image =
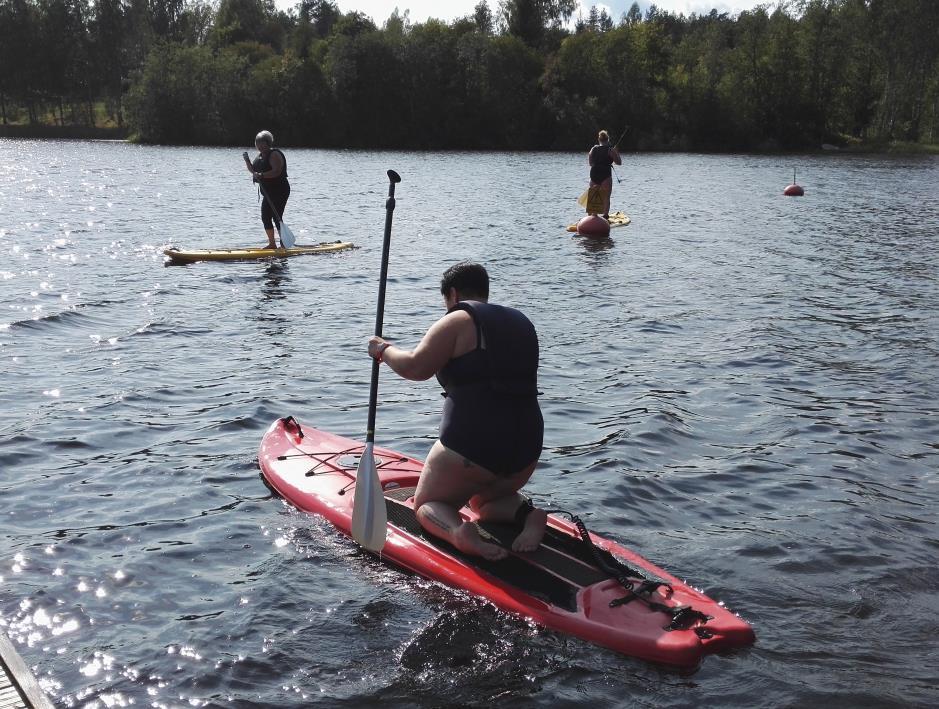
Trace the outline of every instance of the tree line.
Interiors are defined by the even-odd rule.
[[[939,3],[934,0],[789,0],[743,12],[676,15],[651,6],[643,13],[637,2],[618,19],[595,7],[571,24],[576,0],[501,0],[495,11],[483,0],[464,18],[411,23],[408,12],[396,11],[379,26],[362,12],[341,12],[332,0],[302,0],[290,11],[279,11],[271,0],[222,0],[216,5],[199,0],[0,0],[0,123],[76,126],[115,125],[142,142],[193,144],[245,144],[261,127],[272,131],[281,145],[432,149],[581,149],[600,126],[617,133],[629,124],[624,146],[633,149],[785,149],[879,141],[939,142]]]

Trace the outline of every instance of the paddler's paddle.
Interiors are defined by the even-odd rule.
[[[366,549],[373,552],[380,552],[385,542],[387,530],[387,514],[383,492],[376,469],[373,450],[380,362],[373,359],[365,448],[358,465],[354,495],[352,525],[351,529],[353,538]],[[390,245],[392,217],[395,206],[395,185],[402,180],[394,170],[388,170],[389,190],[386,206],[386,216],[382,251],[378,301],[375,326],[375,336],[382,337],[383,316]]]
[[[289,227],[284,223],[273,202],[269,197],[262,184],[258,182],[258,186],[264,198],[277,219],[278,229],[282,246],[286,248],[291,248],[295,245],[296,241],[295,237]],[[243,152],[243,157],[249,168],[253,170],[253,166],[250,160],[247,152]]]

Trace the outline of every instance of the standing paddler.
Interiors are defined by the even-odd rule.
[[[279,232],[281,228],[281,220],[290,192],[290,185],[288,180],[286,159],[282,151],[273,147],[274,140],[270,131],[263,130],[255,137],[255,146],[260,153],[247,167],[253,178],[261,187],[262,199],[261,218],[268,240],[267,248],[276,249],[275,230],[275,223]]]
[[[598,143],[588,152],[588,160],[590,167],[590,188],[597,188],[601,190],[603,218],[608,220],[609,216],[612,187],[612,164],[622,165],[622,161],[616,146],[609,146],[609,133],[605,130],[600,130],[598,136]]]

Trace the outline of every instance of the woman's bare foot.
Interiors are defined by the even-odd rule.
[[[465,521],[458,529],[453,532],[452,537],[455,546],[465,553],[482,557],[488,560],[501,560],[508,556],[507,550],[497,545],[482,540],[475,524]]]
[[[541,509],[535,508],[529,513],[525,519],[525,524],[521,532],[515,539],[512,544],[512,550],[518,552],[532,552],[537,549],[543,539],[546,527],[547,513]]]

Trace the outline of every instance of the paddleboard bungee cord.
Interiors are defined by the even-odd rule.
[[[618,607],[637,600],[645,604],[652,610],[664,613],[672,619],[665,630],[688,629],[697,622],[704,624],[713,617],[696,610],[690,606],[668,606],[651,600],[651,594],[660,588],[666,589],[666,597],[671,596],[674,590],[669,582],[637,567],[625,563],[617,559],[612,555],[599,549],[592,540],[588,529],[580,517],[563,509],[545,510],[549,513],[563,514],[569,517],[577,529],[585,548],[589,550],[600,568],[605,571],[621,585],[628,595],[609,601],[609,607]],[[635,583],[627,577],[628,573],[643,580],[637,589]],[[699,635],[710,632],[703,628],[695,628]]]

